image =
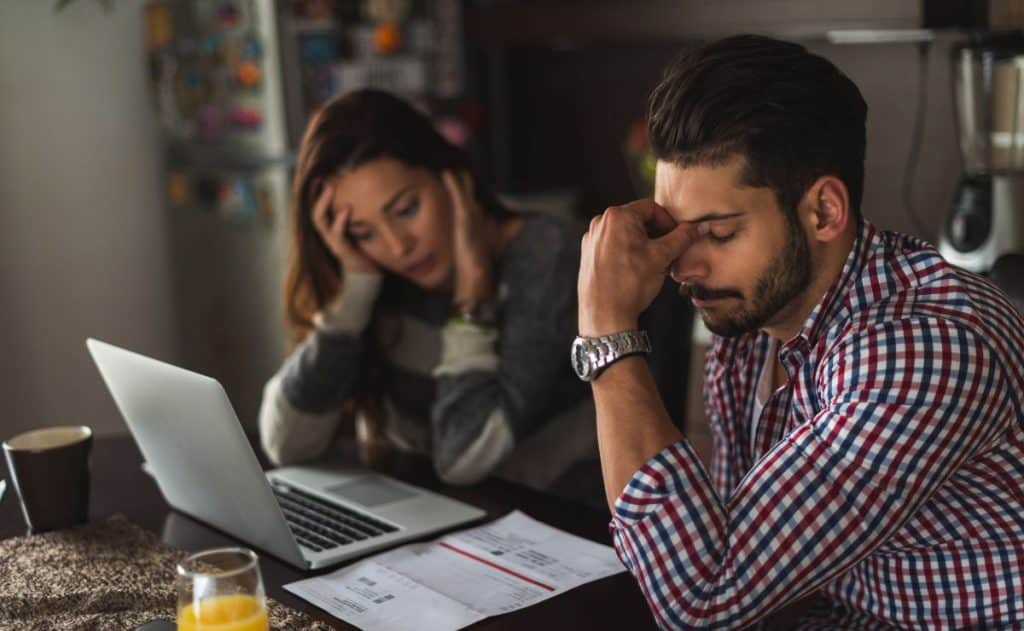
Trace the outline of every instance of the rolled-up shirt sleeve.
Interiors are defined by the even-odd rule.
[[[664,628],[740,628],[821,587],[854,566],[888,540],[966,460],[1004,431],[1012,410],[1005,378],[984,340],[960,325],[941,320],[920,318],[874,324],[845,337],[817,372],[821,411],[798,426],[758,460],[726,498],[718,494],[698,458],[685,440],[666,447],[637,471],[615,503],[611,529],[618,556],[637,579],[659,624]]]

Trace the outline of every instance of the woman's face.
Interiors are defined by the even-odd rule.
[[[452,203],[439,177],[427,168],[410,167],[395,159],[380,157],[336,176],[333,209],[337,214],[349,206],[353,209],[345,232],[352,243],[384,271],[400,275],[427,290],[441,289],[449,284],[453,267],[452,244]]]

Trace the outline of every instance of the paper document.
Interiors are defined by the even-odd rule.
[[[404,546],[359,562],[335,572],[285,585],[285,589],[349,623],[369,631],[420,629],[441,631],[461,628],[485,618],[530,606],[581,585],[625,570],[612,548],[560,531],[516,511],[503,518],[479,527],[450,534],[431,542]]]

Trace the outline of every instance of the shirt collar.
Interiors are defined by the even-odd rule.
[[[860,219],[854,242],[840,273],[805,320],[800,332],[790,341],[810,348],[817,342],[819,337],[835,322],[844,320],[850,315],[852,306],[851,291],[856,285],[870,256],[877,233],[877,229],[865,219]]]

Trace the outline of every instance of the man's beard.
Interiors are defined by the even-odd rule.
[[[795,220],[787,216],[787,242],[758,280],[755,287],[754,296],[749,306],[743,305],[737,310],[713,318],[711,310],[698,310],[705,325],[712,333],[725,337],[734,337],[762,328],[807,288],[810,280],[810,252],[805,236],[796,224]],[[686,299],[693,297],[701,299],[734,297],[743,299],[743,294],[735,290],[710,290],[698,285],[682,284],[679,293]]]

